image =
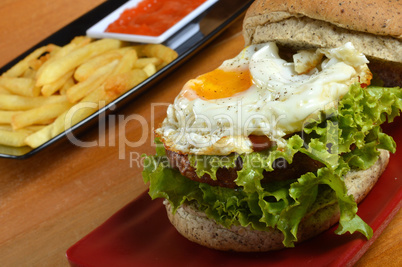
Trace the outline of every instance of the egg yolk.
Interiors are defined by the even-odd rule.
[[[246,90],[252,85],[252,81],[251,76],[249,70],[237,71],[225,71],[221,69],[216,69],[212,71],[202,75],[198,77],[190,87],[201,98],[209,100],[216,99],[225,98],[230,97],[238,93],[242,92]]]

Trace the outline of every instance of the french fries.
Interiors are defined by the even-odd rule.
[[[51,83],[49,83],[45,85],[41,88],[41,92],[43,96],[49,96],[55,93],[67,83],[67,81],[71,79],[73,74],[74,74],[74,71],[70,71],[66,73],[65,74],[55,81]]]
[[[53,51],[58,46],[52,45],[54,44],[49,44],[49,45],[38,48],[22,60],[12,67],[7,71],[3,74],[3,76],[14,77],[18,77],[24,74],[25,71],[29,68],[32,61],[37,59],[44,53]]]
[[[87,79],[81,82],[76,84],[68,89],[66,93],[68,98],[70,102],[75,103],[87,95],[92,91],[102,84],[111,73],[118,63],[118,61],[114,60],[108,64],[99,68]]]
[[[83,63],[88,59],[99,54],[109,50],[114,49],[121,47],[122,43],[121,41],[112,39],[104,39],[95,41],[85,46],[76,49],[72,51],[66,55],[58,58],[53,61],[45,67],[37,78],[36,86],[41,86],[55,81],[64,75],[65,73],[70,71],[77,67]]]
[[[106,65],[111,62],[117,59],[120,59],[122,55],[116,51],[111,51],[113,52],[109,52],[101,54],[89,60],[81,65],[75,70],[74,75],[74,79],[77,81],[81,82],[87,79],[99,68]]]
[[[51,44],[39,48],[35,50],[0,76],[0,147],[27,147],[36,148],[95,112],[149,77],[155,74],[157,70],[169,63],[177,57],[177,53],[173,50],[162,45],[130,45],[122,41],[111,39],[94,40],[85,36],[77,36],[69,43],[63,46]]]
[[[2,126],[4,127],[0,127],[0,145],[3,145],[15,147],[21,147],[26,146],[26,142],[25,139],[29,136],[36,130],[38,130],[37,128],[33,128],[33,129],[30,128],[22,129],[15,131],[10,128],[12,127],[6,127]]]

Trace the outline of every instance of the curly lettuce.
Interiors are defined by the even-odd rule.
[[[234,168],[238,160],[242,160],[242,168],[237,172],[236,189],[217,187],[193,181],[181,175],[180,172],[170,167],[162,144],[157,140],[157,152],[155,156],[145,156],[143,175],[144,182],[149,184],[149,195],[153,198],[166,198],[171,204],[174,211],[185,202],[194,205],[212,219],[226,227],[234,225],[249,226],[254,229],[265,230],[272,226],[278,228],[284,235],[283,245],[292,248],[297,240],[297,231],[302,218],[328,205],[338,205],[340,212],[339,226],[336,231],[337,234],[360,232],[368,238],[372,237],[373,231],[357,214],[357,206],[352,196],[348,195],[343,176],[352,169],[367,169],[377,161],[379,154],[378,149],[384,149],[394,153],[396,147],[394,139],[381,131],[380,124],[392,121],[402,110],[402,92],[400,88],[367,87],[363,89],[359,84],[355,84],[337,105],[322,112],[306,121],[303,131],[289,138],[285,147],[280,149],[276,147],[264,151],[241,155],[233,154],[226,156],[201,156],[189,155],[189,159],[199,176],[206,174],[215,179],[218,168]],[[264,171],[273,171],[273,165],[276,160],[285,160],[291,164],[295,153],[303,153],[322,163],[323,167],[314,172],[307,173],[296,179],[265,184],[261,183]]]

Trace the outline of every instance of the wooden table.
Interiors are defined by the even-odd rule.
[[[130,152],[140,153],[152,153],[151,124],[142,125],[137,121],[127,119],[114,128],[102,131],[96,125],[77,138],[85,142],[94,141],[99,145],[84,148],[78,147],[66,141],[52,147],[26,160],[16,160],[0,159],[0,266],[66,266],[65,250],[104,221],[146,189],[136,162],[130,159]],[[3,65],[41,40],[99,4],[102,0],[53,0],[1,0],[0,5],[0,65]],[[152,110],[149,103],[171,103],[185,81],[219,65],[222,60],[235,56],[244,44],[241,35],[241,21],[239,20],[222,35],[176,71],[169,77],[112,116],[126,118],[133,114],[141,115],[148,122],[160,123],[165,115],[166,105]],[[400,211],[359,262],[359,266],[370,264],[388,266],[402,266],[402,234],[402,212]],[[124,144],[140,140],[145,139],[142,145],[134,149],[124,148]],[[225,42],[225,51],[216,50],[216,45]]]

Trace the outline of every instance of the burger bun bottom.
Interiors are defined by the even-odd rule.
[[[208,218],[205,213],[197,210],[192,205],[181,205],[174,214],[168,201],[164,201],[167,212],[170,221],[179,233],[191,241],[210,248],[225,251],[252,252],[261,252],[281,249],[285,247],[282,242],[284,237],[281,231],[272,227],[267,231],[262,231],[251,229],[250,227],[234,226],[228,229],[223,226],[218,224],[213,220]],[[349,194],[353,195],[357,203],[363,200],[372,188],[387,166],[389,159],[389,152],[380,149],[380,155],[378,161],[368,169],[349,172],[345,177],[345,183]],[[298,231],[298,242],[306,240],[323,232],[339,221],[339,208],[337,203],[320,209],[316,212],[302,219]]]

